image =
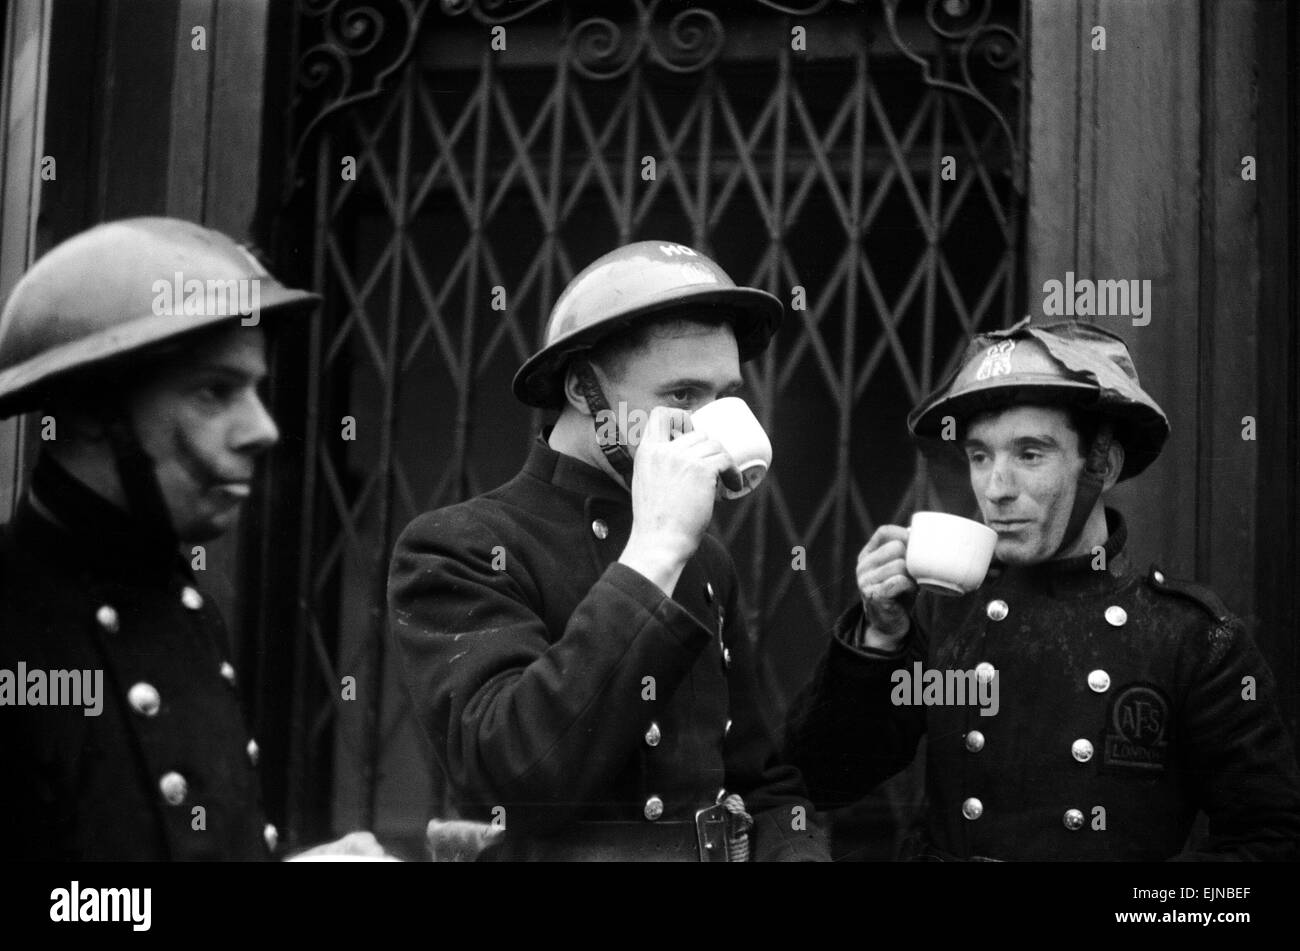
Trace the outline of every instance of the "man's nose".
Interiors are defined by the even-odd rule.
[[[991,502],[1000,502],[1014,498],[1017,492],[1007,461],[995,461],[990,470],[983,492],[985,499]]]
[[[252,454],[260,454],[275,445],[279,439],[279,432],[274,420],[257,394],[252,392],[243,403],[235,433],[234,448],[239,451]]]

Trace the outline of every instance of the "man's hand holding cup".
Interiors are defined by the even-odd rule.
[[[986,576],[997,541],[997,533],[981,523],[950,514],[935,512],[916,512],[908,529],[893,525],[880,525],[858,557],[856,577],[866,616],[866,644],[873,649],[894,651],[910,628],[909,612],[920,588],[942,596],[961,596],[977,589]]]
[[[694,554],[712,517],[718,479],[728,475],[739,485],[734,462],[719,442],[693,427],[690,415],[683,410],[657,406],[651,411],[634,459],[634,471],[631,488],[633,523],[628,543],[618,560],[643,574],[671,596],[683,567]]]
[[[910,628],[909,610],[918,590],[918,584],[907,571],[906,560],[908,529],[895,525],[883,525],[878,527],[857,557],[856,578],[864,609],[867,626],[866,646],[883,651],[895,651]]]

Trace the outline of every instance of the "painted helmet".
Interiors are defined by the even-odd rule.
[[[663,241],[642,241],[618,248],[594,261],[571,281],[555,303],[548,320],[542,348],[523,364],[513,380],[513,392],[525,404],[544,407],[560,405],[564,369],[570,357],[625,329],[675,310],[690,309],[715,313],[733,325],[742,362],[762,353],[779,327],[784,312],[781,303],[769,293],[753,288],[737,286],[722,268],[700,252],[684,245]]]
[[[1087,322],[1068,321],[1032,326],[1027,318],[1010,328],[977,335],[969,344],[956,371],[908,415],[908,427],[916,437],[940,438],[946,416],[961,424],[980,412],[1021,404],[1042,404],[1078,407],[1108,419],[1126,453],[1120,480],[1139,474],[1157,458],[1169,433],[1168,419],[1154,399],[1141,388],[1138,375],[1123,338]]]
[[[237,318],[248,326],[264,317],[306,312],[319,298],[317,294],[285,287],[273,278],[248,250],[222,233],[185,221],[162,217],[141,217],[100,224],[61,243],[38,260],[16,284],[0,316],[0,419],[34,409],[52,392],[77,377],[99,371],[152,347]]]

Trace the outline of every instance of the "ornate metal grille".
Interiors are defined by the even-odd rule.
[[[259,618],[266,641],[274,624],[292,626],[296,677],[292,708],[263,706],[290,720],[293,764],[285,794],[294,832],[321,831],[332,782],[333,823],[417,834],[436,805],[436,780],[387,645],[384,623],[385,565],[397,532],[419,512],[467,498],[514,475],[539,424],[509,396],[509,377],[537,343],[551,303],[576,270],[618,243],[652,237],[685,242],[709,252],[739,281],[768,289],[787,303],[787,321],[775,346],[746,370],[749,401],[774,437],[776,464],[763,491],[721,513],[718,526],[737,561],[754,631],[771,659],[777,697],[798,687],[836,614],[851,597],[855,553],[879,522],[903,520],[928,492],[926,474],[907,441],[903,418],[981,327],[1008,322],[1019,310],[1023,63],[1019,3],[957,0],[721,4],[629,0],[617,4],[444,0],[440,8],[410,0],[364,6],[303,1],[299,14],[299,83],[292,144],[295,191],[284,220],[309,223],[312,283],[326,294],[325,320],[305,339],[300,373],[305,397],[279,409],[305,452],[300,466],[274,472],[272,527],[299,542],[300,561],[278,569],[297,594],[293,617]],[[356,677],[356,701],[340,699],[340,680]],[[505,50],[491,48],[494,25],[504,25]],[[344,439],[344,416],[355,419],[355,440]],[[504,290],[505,310],[491,306],[497,288]]]

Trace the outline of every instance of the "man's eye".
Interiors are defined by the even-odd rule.
[[[1043,457],[1042,453],[1036,450],[1026,450],[1021,453],[1021,460],[1032,463],[1036,462],[1042,459]]]
[[[688,403],[694,398],[694,392],[689,389],[680,389],[671,392],[669,395],[673,400],[682,403]]]
[[[978,465],[983,464],[987,457],[984,453],[976,452],[968,453],[968,461],[972,464]]]
[[[217,382],[204,385],[199,388],[199,394],[206,401],[217,403],[224,403],[229,401],[233,396],[235,389],[233,385],[223,382]]]

